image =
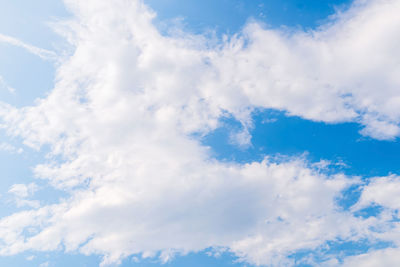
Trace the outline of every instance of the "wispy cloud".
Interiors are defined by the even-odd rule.
[[[5,151],[11,153],[21,154],[23,151],[23,149],[22,148],[18,148],[8,143],[4,142],[0,143],[0,151]]]
[[[52,60],[56,59],[57,56],[55,52],[40,48],[37,47],[26,43],[16,38],[2,34],[0,32],[0,42],[5,43],[22,48],[31,53],[43,59],[48,60]]]
[[[4,88],[11,93],[15,93],[15,89],[7,84],[3,77],[1,75],[0,78],[0,88]]]
[[[34,208],[38,208],[40,204],[39,202],[40,201],[28,199],[38,190],[38,186],[34,183],[31,183],[27,185],[25,184],[15,184],[11,186],[8,192],[8,193],[13,195],[14,197],[13,201],[14,201],[17,206],[17,207],[21,207],[26,206]]]

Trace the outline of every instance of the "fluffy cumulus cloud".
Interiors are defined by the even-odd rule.
[[[215,83],[210,88],[219,88],[212,95],[217,98],[222,108],[235,111],[244,105],[256,107],[281,109],[290,114],[317,121],[333,122],[356,121],[365,126],[361,133],[379,139],[389,139],[397,137],[400,133],[399,129],[400,115],[399,111],[400,84],[399,53],[397,48],[400,42],[399,34],[400,19],[397,15],[400,5],[400,1],[376,1],[356,1],[350,10],[342,14],[337,14],[333,22],[314,31],[304,32],[286,32],[264,29],[256,23],[248,25],[240,36],[231,40],[213,60],[217,69]]]
[[[239,144],[249,143],[252,110],[259,108],[273,108],[311,120],[332,123],[355,121],[365,126],[361,133],[380,139],[392,139],[400,135],[400,81],[399,56],[400,2],[389,0],[358,1],[347,12],[337,15],[331,23],[311,32],[288,32],[266,29],[255,23],[250,23],[237,35],[217,44],[202,36],[185,33],[163,36],[152,24],[153,13],[143,2],[135,0],[64,0],[74,18],[60,23],[57,29],[70,43],[70,54],[59,60],[54,88],[47,97],[36,101],[35,105],[17,109],[5,103],[0,104],[0,115],[8,134],[21,137],[28,146],[39,148],[45,145],[51,148],[46,161],[35,167],[35,175],[70,195],[56,204],[38,207],[13,214],[0,220],[0,253],[7,256],[29,250],[50,251],[61,249],[102,255],[104,265],[116,263],[129,256],[154,257],[167,261],[177,254],[201,251],[207,248],[228,250],[246,262],[259,265],[288,266],[295,264],[293,254],[306,250],[322,251],[328,242],[388,241],[397,248],[397,216],[400,179],[396,176],[376,178],[363,185],[359,178],[346,177],[341,174],[328,174],[301,158],[278,160],[267,157],[262,161],[244,164],[220,162],[210,156],[210,148],[204,146],[193,136],[204,135],[217,128],[220,117],[231,115],[243,124],[244,132],[239,134]],[[347,258],[343,263],[353,266],[366,260],[392,256],[387,262],[398,262],[394,248]],[[355,183],[363,190],[360,199],[349,211],[338,204],[344,190]],[[382,205],[383,211],[374,217],[358,216],[356,212],[372,205]],[[9,191],[26,196],[30,187],[16,185]],[[331,256],[321,256],[327,263],[335,261],[335,256]]]

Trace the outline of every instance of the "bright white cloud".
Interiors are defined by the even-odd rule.
[[[363,191],[360,199],[357,204],[356,208],[362,208],[367,207],[374,204],[383,206],[389,208],[393,210],[400,210],[400,194],[399,196],[400,188],[400,177],[395,175],[391,175],[391,176],[372,179],[367,187]]]
[[[19,109],[3,103],[0,107],[0,113],[9,134],[22,137],[27,145],[38,147],[47,144],[52,148],[48,161],[35,167],[36,176],[69,193],[70,197],[56,204],[13,214],[0,220],[0,253],[4,255],[30,250],[50,251],[58,249],[77,250],[85,254],[100,254],[104,256],[103,264],[115,263],[132,254],[169,260],[173,255],[202,250],[209,247],[225,248],[249,263],[279,266],[293,263],[288,256],[298,250],[315,249],[330,241],[340,240],[389,239],[371,228],[396,227],[389,215],[368,218],[356,217],[336,205],[336,198],[350,185],[360,181],[341,175],[327,175],[300,158],[277,163],[272,159],[246,164],[218,162],[210,157],[209,149],[190,136],[194,133],[205,134],[216,128],[220,117],[229,113],[242,122],[245,130],[231,138],[241,145],[247,144],[251,126],[251,111],[256,108],[276,108],[308,119],[329,122],[356,121],[366,126],[364,133],[379,139],[389,139],[397,136],[400,119],[399,104],[396,99],[400,97],[397,55],[399,20],[397,13],[400,9],[398,1],[382,0],[357,2],[350,11],[339,15],[335,22],[316,31],[287,33],[265,29],[254,23],[247,26],[242,33],[217,46],[211,46],[204,37],[186,34],[175,36],[162,36],[152,24],[153,13],[140,1],[64,0],[75,16],[73,20],[63,23],[62,31],[76,50],[58,66],[55,89],[33,106]],[[357,209],[372,199],[367,192],[375,190],[375,183],[364,187],[364,192]],[[377,199],[384,205],[393,205],[384,199]],[[15,190],[22,196],[25,190]]]
[[[167,259],[175,254],[201,250],[210,247],[227,247],[246,261],[258,264],[278,264],[288,261],[285,257],[299,249],[313,249],[324,244],[327,240],[361,238],[370,225],[369,221],[365,221],[337,211],[334,199],[351,181],[341,176],[328,177],[309,168],[300,160],[277,164],[271,163],[267,158],[264,162],[242,165],[195,161],[181,162],[177,159],[180,155],[169,154],[169,158],[152,159],[132,157],[115,159],[112,163],[106,154],[103,163],[114,170],[110,173],[101,172],[94,176],[90,188],[77,190],[71,199],[55,206],[42,208],[33,212],[18,213],[2,220],[0,226],[9,235],[16,234],[1,251],[4,255],[28,249],[55,250],[63,243],[67,250],[79,250],[83,253],[97,253],[105,255],[104,263],[113,263],[128,255],[141,253],[145,256],[152,256],[162,251],[161,258]],[[18,234],[25,228],[31,228],[34,234],[26,239],[20,239]]]
[[[379,177],[372,179],[368,185],[364,187],[360,198],[357,204],[351,208],[355,210],[361,210],[373,206],[381,208],[379,216],[381,220],[378,229],[382,229],[374,234],[376,238],[389,243],[398,248],[400,245],[400,226],[399,217],[400,207],[399,203],[400,187],[400,176],[392,175],[387,177]],[[383,257],[387,252],[383,252],[381,253],[372,253],[374,258]],[[370,257],[370,253],[366,256],[360,257],[360,259]],[[399,262],[398,258],[394,258],[392,262]],[[393,254],[388,250],[390,255]],[[387,266],[393,266],[392,264]]]
[[[232,112],[247,106],[278,109],[286,111],[290,114],[317,121],[333,122],[354,121],[361,123],[366,127],[361,133],[379,139],[390,139],[399,136],[400,108],[400,83],[399,52],[397,48],[400,43],[399,33],[400,21],[398,14],[400,7],[400,1],[376,0],[357,1],[349,11],[336,15],[335,21],[314,31],[304,32],[289,32],[265,29],[256,23],[249,24],[239,36],[229,41],[212,60],[215,67],[214,80],[208,80],[211,84],[208,93],[211,99],[217,101],[219,106]]]

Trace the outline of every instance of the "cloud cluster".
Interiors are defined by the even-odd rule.
[[[18,148],[8,143],[4,142],[0,143],[0,151],[4,151],[12,154],[20,154],[24,151],[23,150],[22,148]]]
[[[316,121],[333,122],[355,121],[365,126],[361,133],[379,139],[393,139],[400,135],[399,125],[400,85],[399,52],[397,48],[400,42],[399,33],[400,19],[397,14],[400,9],[400,3],[396,1],[376,0],[372,1],[356,1],[347,12],[336,15],[332,23],[323,26],[319,29],[307,32],[289,32],[265,29],[255,22],[247,25],[240,36],[230,40],[213,60],[216,67],[215,81],[209,94],[225,109],[235,112],[244,105],[263,108],[273,108],[285,111],[289,114]]]
[[[14,196],[14,199],[15,203],[18,207],[29,206],[34,208],[38,208],[40,206],[39,201],[35,200],[29,200],[29,197],[33,196],[36,191],[38,190],[38,186],[34,183],[31,183],[27,185],[25,184],[15,184],[11,186],[8,192]]]
[[[229,114],[241,122],[245,129],[238,142],[246,144],[251,126],[251,112],[257,108],[274,108],[311,120],[333,122],[356,121],[365,126],[363,133],[379,139],[390,139],[399,135],[400,105],[398,50],[400,21],[396,11],[400,10],[399,2],[390,0],[358,1],[349,11],[338,15],[332,23],[312,32],[288,32],[266,29],[255,23],[248,24],[241,33],[217,45],[202,36],[187,34],[162,36],[151,22],[155,15],[142,1],[130,0],[64,0],[75,17],[60,24],[59,30],[71,44],[73,52],[58,65],[55,87],[46,98],[38,100],[35,105],[18,109],[4,103],[0,104],[0,115],[9,134],[22,137],[26,145],[38,148],[47,144],[51,149],[48,160],[35,168],[36,176],[69,193],[69,197],[56,204],[15,213],[0,220],[0,254],[7,255],[29,250],[50,251],[60,249],[103,255],[103,265],[117,263],[129,255],[138,254],[144,257],[159,257],[165,262],[175,255],[212,248],[226,248],[242,260],[253,264],[279,266],[296,264],[292,255],[299,251],[319,249],[329,241],[385,240],[396,243],[395,232],[398,206],[384,195],[374,194],[389,188],[394,195],[400,190],[387,184],[398,184],[399,177],[377,178],[363,187],[361,199],[352,210],[344,210],[336,201],[349,186],[360,183],[359,179],[340,175],[328,175],[299,158],[277,161],[267,157],[263,161],[244,164],[219,162],[210,157],[210,148],[202,146],[193,134],[206,134],[218,127],[219,118]],[[375,203],[386,207],[382,214],[366,218],[353,213]],[[367,257],[378,257],[387,253],[381,252]],[[348,259],[359,262],[364,258]]]

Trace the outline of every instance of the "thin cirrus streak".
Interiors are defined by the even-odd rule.
[[[15,92],[15,89],[7,84],[3,77],[1,75],[0,78],[0,88],[2,88],[3,90],[3,88],[7,90],[8,92],[13,93]]]
[[[4,43],[19,47],[24,49],[30,53],[31,53],[45,60],[54,60],[58,57],[57,56],[55,52],[51,51],[31,45],[24,42],[16,38],[6,35],[0,33],[0,43]]]

